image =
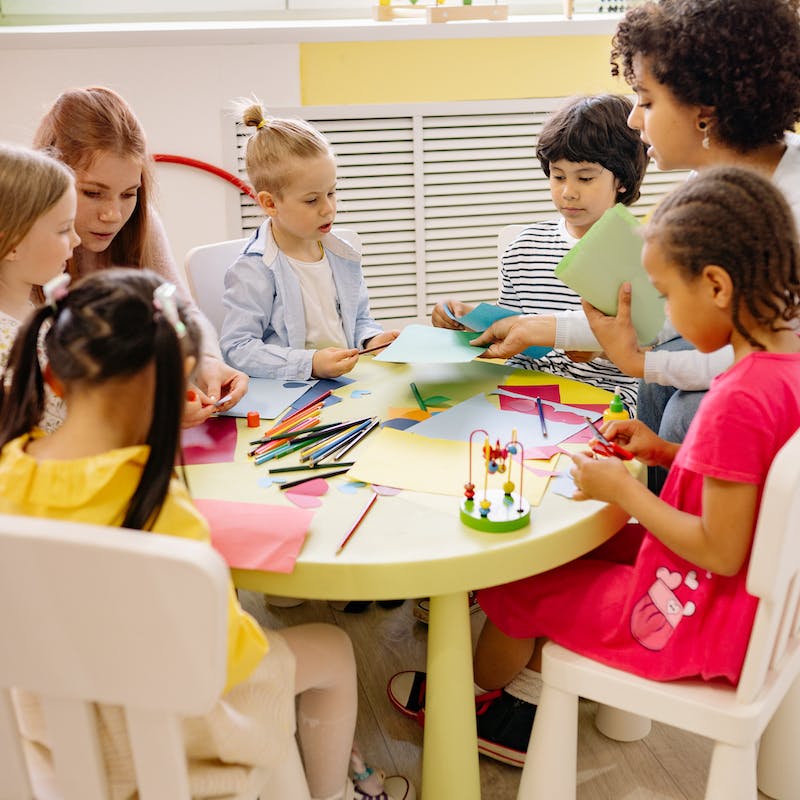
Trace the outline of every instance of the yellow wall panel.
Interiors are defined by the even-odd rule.
[[[305,43],[300,45],[301,91],[303,105],[321,105],[457,101],[559,96],[607,91],[628,92],[625,82],[611,78],[609,65],[610,37],[602,35],[485,39],[459,39],[404,41]]]

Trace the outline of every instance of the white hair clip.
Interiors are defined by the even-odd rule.
[[[183,338],[186,333],[186,328],[179,315],[175,298],[177,289],[175,285],[169,282],[165,282],[155,289],[153,296],[153,304],[155,308],[161,312],[168,321],[174,328],[178,338]]]
[[[42,287],[45,302],[52,307],[54,311],[57,309],[57,302],[65,297],[68,292],[68,287],[71,281],[71,276],[67,273],[63,273],[53,278]]]

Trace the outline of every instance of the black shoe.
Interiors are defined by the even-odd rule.
[[[484,755],[510,765],[520,767],[524,765],[536,709],[536,705],[514,697],[503,690],[498,697],[494,692],[487,693],[485,703],[480,695],[476,698],[477,716],[478,751]]]
[[[395,600],[380,600],[376,601],[377,605],[385,609],[393,609],[399,607],[403,605],[406,599],[397,599]]]
[[[342,611],[346,613],[362,613],[368,609],[372,601],[358,601],[353,600],[349,601],[329,601],[332,608],[337,611]]]

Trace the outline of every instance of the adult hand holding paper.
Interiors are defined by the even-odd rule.
[[[602,347],[605,354],[622,372],[633,377],[643,377],[645,360],[644,351],[638,344],[638,335],[631,321],[631,284],[625,281],[620,287],[618,295],[618,308],[616,316],[608,316],[585,300],[581,303],[592,331]]]
[[[555,270],[556,277],[605,314],[613,316],[617,314],[618,293],[621,283],[628,282],[632,285],[631,321],[636,331],[638,343],[647,344],[655,339],[665,320],[664,302],[650,282],[641,262],[642,245],[641,225],[625,206],[618,204],[605,212],[564,257]]]

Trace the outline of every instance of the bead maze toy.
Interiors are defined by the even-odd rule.
[[[524,447],[516,438],[516,431],[512,432],[511,440],[502,447],[498,438],[492,446],[488,432],[483,429],[476,429],[470,434],[468,480],[464,487],[464,497],[460,504],[460,518],[463,523],[480,531],[498,533],[513,531],[528,525],[530,521],[530,503],[522,496]],[[485,438],[482,450],[484,466],[483,488],[477,490],[473,481],[473,439],[478,434],[483,434]],[[511,479],[511,460],[515,454],[519,454],[520,471],[519,476],[519,493],[514,493],[515,485]],[[491,475],[507,473],[501,489],[489,488],[489,479]]]
[[[461,5],[446,5],[444,0],[438,0],[434,3],[417,4],[417,0],[401,3],[393,3],[389,0],[380,0],[379,5],[373,6],[372,11],[373,19],[377,21],[393,21],[399,19],[415,19],[432,23],[439,23],[451,21],[476,20],[507,20],[509,12],[508,4],[491,4],[473,5],[471,0],[463,0]]]

